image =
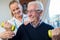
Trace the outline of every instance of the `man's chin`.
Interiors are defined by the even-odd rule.
[[[30,22],[34,22],[35,21],[31,19]]]

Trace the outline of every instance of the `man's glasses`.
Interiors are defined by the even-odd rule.
[[[27,10],[26,13],[30,13],[37,12],[41,12],[41,10]]]

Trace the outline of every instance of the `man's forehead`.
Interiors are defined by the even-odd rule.
[[[28,7],[35,6],[39,6],[36,4],[30,4],[32,5],[28,5]]]
[[[26,8],[29,10],[30,9],[38,9],[39,8],[38,5],[30,5]]]

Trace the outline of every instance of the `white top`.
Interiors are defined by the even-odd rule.
[[[20,21],[13,17],[10,21],[9,19],[8,22],[15,26],[15,31],[14,31],[16,34],[17,30],[22,23],[23,25],[24,20],[23,22],[23,18],[22,21]]]
[[[18,28],[19,28],[19,26],[23,24],[25,20],[26,22],[28,20],[28,16],[25,14],[23,14],[23,17],[22,21],[20,21],[13,17],[13,19],[7,21],[10,23],[11,23],[11,24],[16,26],[16,28],[14,32],[16,33]]]

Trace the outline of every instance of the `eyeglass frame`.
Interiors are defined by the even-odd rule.
[[[27,10],[24,12],[28,13],[39,12],[43,11],[41,10],[37,9],[39,10],[31,10],[29,11]]]

